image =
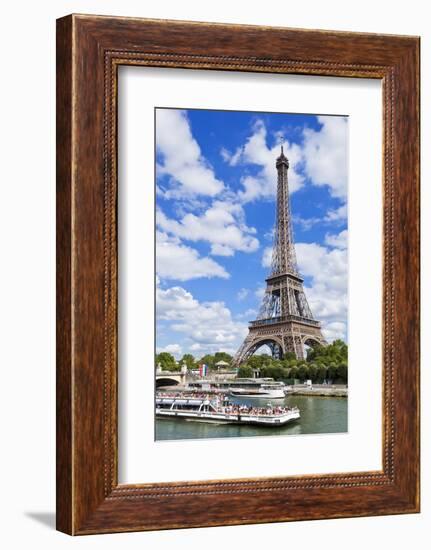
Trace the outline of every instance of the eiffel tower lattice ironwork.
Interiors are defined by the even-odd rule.
[[[249,322],[249,333],[233,359],[233,365],[238,366],[242,363],[263,345],[267,345],[271,349],[272,357],[281,359],[287,352],[293,352],[298,359],[304,359],[304,345],[326,345],[321,329],[320,322],[314,319],[303,288],[303,280],[298,272],[291,220],[288,181],[288,174],[289,162],[283,151],[283,144],[280,155],[276,160],[276,167],[278,175],[277,186],[277,199],[276,222],[272,255],[271,274],[266,280],[267,285],[260,310],[256,320]]]

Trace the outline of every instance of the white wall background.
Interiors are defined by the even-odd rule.
[[[59,0],[34,3],[16,0],[3,5],[0,38],[2,42],[2,76],[0,110],[1,148],[0,250],[1,254],[0,314],[1,354],[0,413],[1,431],[0,540],[4,548],[29,548],[60,549],[72,546],[82,548],[141,548],[162,549],[188,545],[189,549],[245,546],[250,549],[268,546],[303,548],[360,549],[371,546],[396,550],[408,547],[425,548],[431,519],[430,432],[430,350],[423,346],[422,359],[423,412],[422,420],[423,436],[422,513],[418,515],[279,524],[71,538],[54,531],[55,357],[55,19],[71,12],[196,20],[418,35],[422,36],[422,152],[431,150],[431,116],[429,100],[431,96],[431,33],[426,1],[411,0],[407,3],[393,0],[349,2],[339,0],[288,2],[260,2],[219,0],[213,3],[194,0],[140,2],[136,0]],[[423,336],[431,330],[431,260],[430,255],[431,215],[430,169],[427,156],[422,154]]]

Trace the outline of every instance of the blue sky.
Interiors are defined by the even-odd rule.
[[[275,215],[276,161],[282,140],[291,165],[288,172],[294,233],[299,267],[309,302],[315,318],[321,321],[324,334],[328,340],[347,336],[347,173],[348,119],[344,117],[295,114],[197,110],[156,109],[156,260],[157,282],[156,296],[157,314],[156,351],[171,351],[177,358],[188,352],[198,357],[217,351],[234,352],[246,334],[248,321],[254,319],[260,305],[265,279],[268,275]]]

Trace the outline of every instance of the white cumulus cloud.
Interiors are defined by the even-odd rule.
[[[335,197],[343,199],[347,197],[347,172],[348,168],[347,157],[347,153],[348,121],[347,117],[327,116],[318,116],[318,122],[323,125],[319,131],[309,128],[304,129],[304,143],[303,147],[304,161],[304,168],[307,175],[312,181],[314,185],[321,186],[325,185],[329,186],[331,194]]]
[[[253,132],[246,142],[233,153],[229,153],[226,149],[222,149],[222,158],[232,166],[240,164],[245,165],[249,164],[259,166],[260,170],[257,175],[246,175],[240,180],[243,188],[238,195],[242,202],[248,202],[263,198],[275,197],[277,185],[277,174],[275,164],[276,157],[280,154],[280,144],[278,143],[271,148],[267,144],[267,132],[265,124],[262,120],[257,120],[253,127]],[[304,180],[303,176],[297,171],[297,165],[301,162],[302,158],[301,148],[296,144],[286,141],[284,144],[284,153],[288,157],[290,165],[289,172],[289,186],[290,192],[294,192],[300,188],[303,184]]]
[[[254,293],[257,299],[259,299],[259,300],[263,298],[265,294],[265,287],[262,283],[262,285],[259,285],[257,289],[256,289]]]
[[[170,219],[159,209],[156,215],[157,224],[162,230],[182,239],[193,241],[205,241],[211,244],[211,251],[212,255],[229,256],[234,255],[235,251],[250,252],[256,251],[259,246],[259,242],[254,235],[256,230],[246,225],[244,212],[241,205],[230,202],[215,201],[202,215],[197,215],[190,212],[179,220]]]
[[[296,248],[299,270],[302,275],[311,278],[311,285],[304,289],[314,317],[321,322],[324,335],[327,339],[341,338],[345,339],[347,334],[347,277],[348,273],[347,252],[346,248],[336,248],[330,249],[315,243],[297,243]],[[344,239],[338,236],[340,242]],[[332,237],[337,241],[337,236]]]
[[[262,262],[261,262],[263,267],[267,268],[271,267],[273,247],[265,247],[262,257]]]
[[[345,249],[347,248],[348,240],[348,230],[344,230],[337,234],[327,234],[325,237],[325,244],[332,247],[341,249]]]
[[[323,221],[328,222],[342,222],[347,219],[347,204],[342,205],[336,209],[329,210],[325,216]]]
[[[238,319],[244,319],[250,321],[255,319],[257,315],[258,311],[257,310],[253,308],[250,308],[245,311],[245,312],[237,314],[236,317]]]
[[[291,193],[301,188],[305,182],[304,174],[308,177],[311,184],[319,186],[328,186],[332,196],[344,200],[347,195],[348,117],[328,116],[317,116],[318,121],[321,125],[321,129],[304,128],[302,135],[304,142],[300,145],[285,140],[284,151],[290,163],[289,174],[289,187]],[[275,164],[275,160],[279,153],[280,147],[279,142],[271,148],[267,144],[267,130],[263,120],[258,120],[254,125],[252,133],[245,143],[232,152],[222,148],[221,153],[222,159],[231,166],[252,164],[262,167],[257,175],[246,175],[240,180],[244,190],[239,192],[239,196],[243,202],[251,201],[275,196],[277,182]],[[327,214],[335,219],[340,219],[345,216],[345,205],[338,210]],[[277,136],[279,141],[283,137],[282,132],[278,132]]]
[[[249,294],[249,290],[245,288],[242,288],[238,291],[237,295],[237,299],[240,301],[244,300]]]
[[[180,345],[178,344],[170,344],[164,347],[157,347],[155,352],[160,353],[164,352],[171,353],[177,360],[181,357],[182,353],[182,349]]]
[[[156,231],[156,271],[159,278],[166,279],[171,279],[183,281],[199,278],[205,278],[220,277],[225,279],[229,278],[229,273],[219,264],[212,259],[207,257],[201,257],[198,252],[194,249],[181,243],[178,239],[170,237],[162,232]]]
[[[339,322],[335,321],[333,322],[325,323],[325,324],[322,330],[325,338],[330,342],[334,340],[339,339],[346,340],[346,322]]]
[[[219,351],[235,352],[248,331],[247,324],[233,320],[231,313],[224,303],[220,301],[199,302],[191,293],[179,286],[175,286],[165,289],[158,287],[156,291],[157,319],[170,322],[171,330],[183,335],[182,349],[203,354]]]
[[[188,195],[200,195],[215,196],[223,190],[224,186],[223,182],[217,179],[212,168],[203,156],[198,143],[193,137],[188,118],[184,111],[172,109],[156,109],[156,147],[163,157],[163,164],[157,164],[157,176],[168,174],[172,179],[171,189],[163,194],[167,198]]]

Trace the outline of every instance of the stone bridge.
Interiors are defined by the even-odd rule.
[[[157,369],[156,376],[156,387],[165,386],[185,385],[186,381],[187,372],[183,370],[181,371],[175,371],[171,372],[169,371],[165,371]]]

